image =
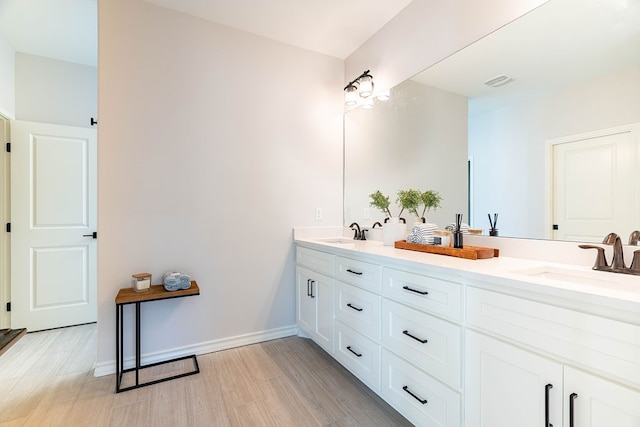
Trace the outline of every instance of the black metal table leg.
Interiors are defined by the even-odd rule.
[[[135,302],[135,314],[136,332],[135,330],[136,336],[136,355],[135,368],[136,386],[140,385],[139,384],[139,371],[141,367],[141,350],[140,339],[141,341],[140,332],[141,329],[140,324],[140,302]]]

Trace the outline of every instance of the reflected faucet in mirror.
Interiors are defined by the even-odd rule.
[[[640,236],[640,231],[636,230],[630,234],[628,245],[637,246]]]

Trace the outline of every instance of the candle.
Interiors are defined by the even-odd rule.
[[[150,273],[140,273],[132,275],[132,288],[137,292],[145,291],[150,289],[151,283],[151,277],[152,277]]]

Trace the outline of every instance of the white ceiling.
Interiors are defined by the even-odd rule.
[[[542,93],[593,79],[606,74],[640,64],[640,0],[552,0],[514,22],[489,35],[415,76],[413,80],[472,98],[470,104],[474,112],[480,112],[505,101]],[[487,87],[484,82],[500,75],[507,75],[515,80],[498,88]]]
[[[151,3],[282,42],[342,59],[348,56],[409,4],[413,0],[394,0],[380,1],[358,0],[175,0],[144,0]]]
[[[0,0],[0,35],[15,51],[93,66],[97,65],[97,0]]]
[[[358,0],[144,0],[151,3],[302,48],[343,59],[349,55],[409,4],[413,0],[374,1]],[[77,63],[95,66],[97,62],[97,0],[0,0],[0,36],[17,51]]]

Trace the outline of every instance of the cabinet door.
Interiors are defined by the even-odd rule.
[[[465,405],[467,427],[537,427],[544,426],[548,415],[548,423],[558,427],[562,426],[563,368],[560,364],[494,339],[468,330],[466,340],[466,382]]]
[[[311,298],[315,301],[316,307],[316,318],[314,334],[315,341],[332,355],[334,351],[334,313],[333,309],[334,289],[334,279],[316,273],[312,278],[311,289]]]
[[[314,299],[310,297],[310,290],[313,272],[301,267],[296,267],[296,295],[297,305],[296,309],[297,325],[308,334],[313,334],[315,329],[315,322],[316,312]]]
[[[636,427],[640,426],[640,393],[636,391],[569,367],[565,367],[565,427],[579,427],[583,426],[600,427]],[[571,421],[571,405],[573,405],[573,425]]]

